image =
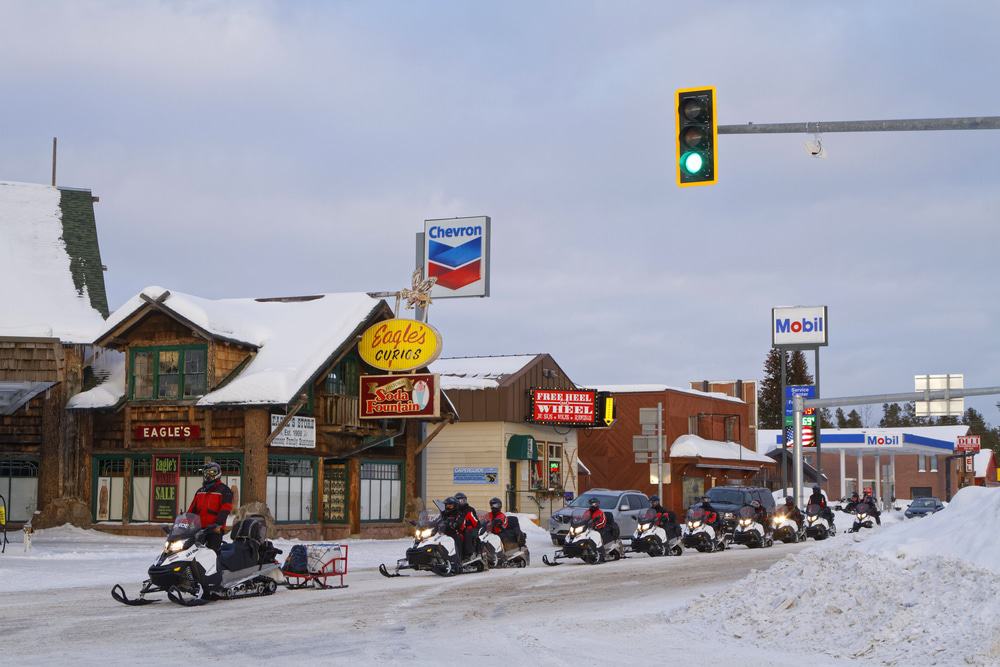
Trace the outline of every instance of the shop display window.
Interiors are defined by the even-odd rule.
[[[207,389],[207,345],[185,345],[183,346],[161,346],[146,348],[134,348],[131,352],[130,395],[133,400],[178,400],[182,398],[193,398],[203,395]]]

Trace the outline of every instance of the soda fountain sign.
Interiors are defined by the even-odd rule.
[[[433,374],[409,374],[405,375],[365,375],[360,378],[360,419],[413,418],[438,417],[440,412],[440,388],[438,376]]]

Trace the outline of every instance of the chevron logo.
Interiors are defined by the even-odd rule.
[[[455,290],[478,281],[482,278],[481,266],[482,262],[482,237],[478,237],[456,246],[451,246],[431,239],[428,244],[428,277],[436,277],[438,285]]]

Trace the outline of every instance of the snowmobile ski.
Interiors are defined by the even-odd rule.
[[[179,605],[188,607],[201,606],[206,604],[210,601],[208,599],[192,596],[186,596],[176,587],[171,587],[167,593],[169,600]]]
[[[558,561],[558,555],[552,560],[549,559],[547,554],[543,554],[542,560],[545,565],[552,566],[557,566],[563,564]]]
[[[155,599],[147,599],[144,597],[147,593],[154,592],[160,592],[160,589],[155,589],[150,587],[147,583],[140,592],[138,598],[129,598],[120,584],[116,584],[111,591],[112,598],[123,604],[130,606],[142,606],[152,604],[159,601]]]
[[[401,574],[398,570],[393,573],[389,572],[385,564],[380,564],[378,569],[379,569],[380,574],[388,578],[395,578],[397,577],[410,576],[408,575]]]

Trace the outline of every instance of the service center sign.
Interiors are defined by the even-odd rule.
[[[429,417],[438,417],[440,410],[440,387],[437,374],[410,374],[408,375],[366,375],[360,377],[360,419],[369,419]]]
[[[805,307],[797,306],[795,307],[780,307],[772,308],[772,346],[779,347],[791,347],[800,346],[805,347],[826,346],[828,342],[827,306]]]
[[[558,390],[533,388],[529,391],[531,415],[529,421],[542,424],[569,426],[593,426],[596,421],[596,413],[597,391],[588,389],[580,390]]]
[[[490,225],[490,218],[486,216],[475,217],[446,219],[425,220],[424,241],[424,276],[438,279],[430,293],[432,298],[489,297]]]
[[[395,318],[374,324],[363,333],[358,345],[358,352],[364,362],[377,369],[388,371],[407,371],[427,366],[439,356],[442,348],[442,340],[439,332],[433,327],[420,321]]]

